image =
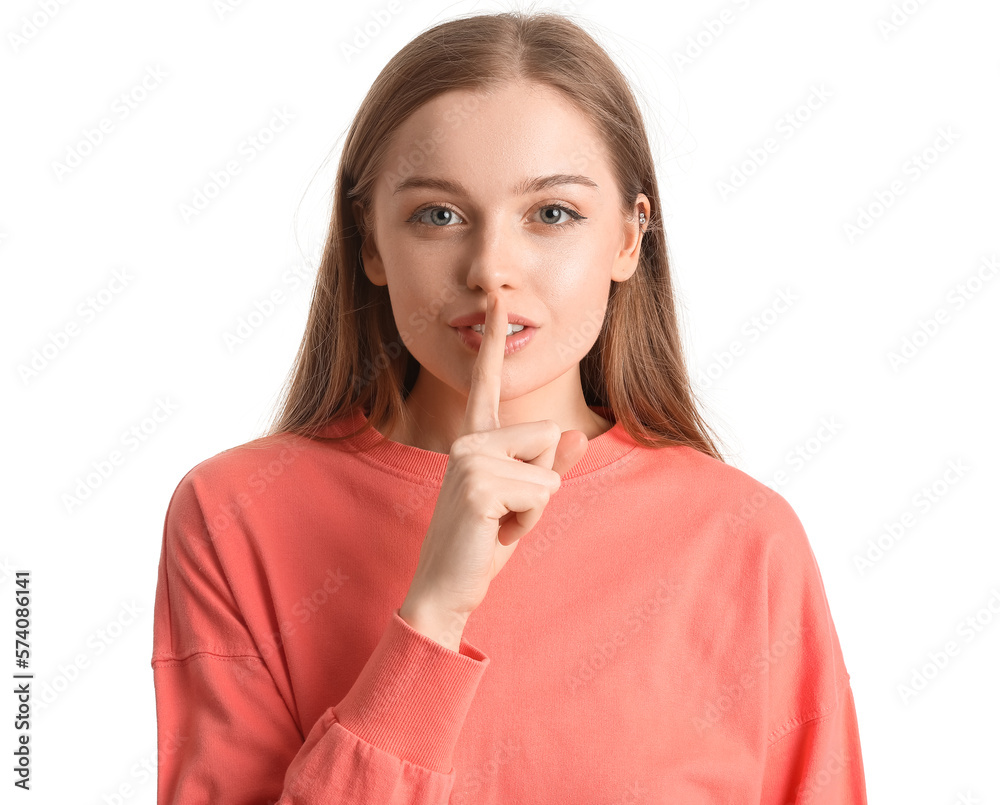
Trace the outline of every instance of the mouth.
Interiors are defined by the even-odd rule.
[[[526,326],[521,324],[514,324],[508,323],[507,328],[507,337],[524,330]],[[483,336],[485,335],[485,325],[476,324],[470,326],[472,330]]]
[[[538,328],[530,326],[514,325],[508,324],[505,351],[505,356],[520,350],[529,343]],[[477,353],[483,341],[482,325],[472,325],[470,326],[460,326],[452,328],[458,333],[465,345]]]

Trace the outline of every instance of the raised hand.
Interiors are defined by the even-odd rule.
[[[414,577],[399,615],[413,627],[456,650],[465,621],[484,599],[490,583],[514,552],[520,539],[531,530],[541,517],[550,497],[560,486],[561,478],[586,452],[588,439],[581,430],[560,431],[554,420],[543,420],[500,427],[499,409],[504,355],[506,346],[507,317],[502,298],[496,293],[488,295],[484,337],[473,369],[465,417],[459,436],[453,441],[442,486],[422,547]]]

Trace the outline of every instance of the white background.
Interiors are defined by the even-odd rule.
[[[782,492],[804,523],[821,569],[856,698],[870,800],[874,803],[999,803],[1000,535],[995,514],[1000,306],[998,207],[998,5],[990,2],[743,2],[627,3],[596,1],[532,6],[568,10],[605,44],[632,82],[643,109],[658,163],[662,208],[690,362],[710,422],[725,439],[730,462]],[[381,29],[371,19],[389,3],[244,3],[14,2],[1,12],[0,261],[5,290],[3,399],[7,408],[0,623],[12,630],[14,571],[32,571],[33,790],[16,801],[155,802],[155,780],[140,764],[157,756],[151,654],[153,604],[164,514],[173,488],[194,463],[262,434],[302,333],[339,150],[357,106],[388,58],[422,30],[457,15],[526,7],[507,3],[400,2]],[[181,210],[233,158],[242,169],[202,212],[185,220]],[[125,460],[79,504],[66,504],[82,480],[116,448]],[[899,691],[951,640],[960,650],[907,702]],[[275,289],[286,299],[239,345],[225,340]],[[11,786],[14,696],[3,696],[3,788]],[[294,117],[250,161],[245,140],[274,122],[274,109]],[[173,410],[135,442],[122,436],[154,415],[165,400]],[[895,183],[904,190],[869,222],[861,214]],[[89,153],[85,137],[104,117],[114,126]],[[372,39],[351,56],[343,49],[367,22]],[[746,161],[769,137],[778,147],[761,165]],[[862,573],[855,563],[882,536],[883,550]],[[889,359],[908,339],[916,352],[898,367]],[[979,611],[982,622],[966,641],[958,626]],[[723,193],[735,170],[744,174],[742,187]],[[61,171],[71,152],[85,152],[76,168]],[[141,99],[123,116],[121,94]]]

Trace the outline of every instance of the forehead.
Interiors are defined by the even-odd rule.
[[[558,90],[543,84],[516,82],[485,90],[451,90],[433,98],[413,112],[395,132],[389,143],[383,186],[388,187],[390,194],[399,180],[414,173],[439,175],[462,180],[468,186],[508,188],[525,177],[554,173],[581,173],[592,177],[603,189],[613,181],[605,147],[596,128],[585,114]]]

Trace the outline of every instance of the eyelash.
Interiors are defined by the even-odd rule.
[[[546,204],[537,208],[536,212],[543,209],[558,209],[570,215],[567,221],[553,224],[549,224],[549,228],[563,228],[572,226],[587,218],[568,207],[561,204]],[[419,224],[419,218],[428,211],[435,209],[448,209],[457,215],[457,212],[447,205],[435,204],[431,204],[423,207],[414,212],[405,223]],[[432,224],[427,224],[428,227],[441,229],[450,228],[447,226],[435,226]]]

